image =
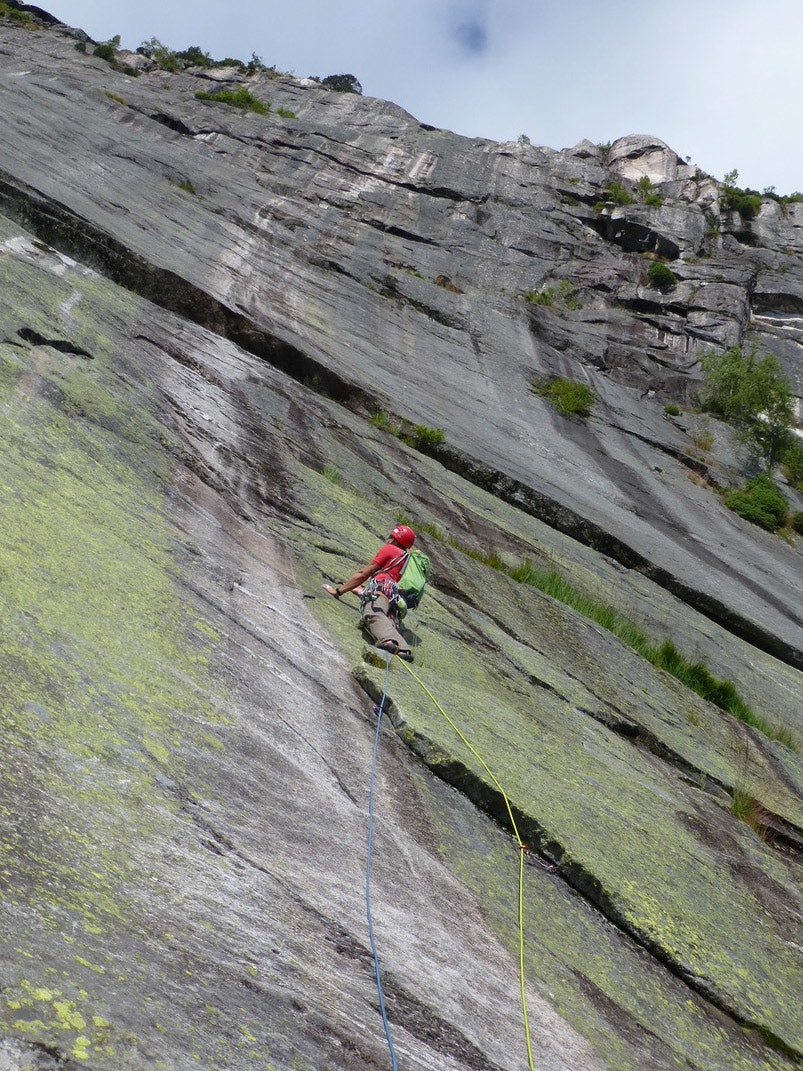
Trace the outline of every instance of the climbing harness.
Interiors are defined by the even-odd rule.
[[[368,839],[365,890],[366,906],[370,943],[372,952],[381,1013],[390,1054],[393,1071],[397,1071],[397,1061],[388,1019],[386,1012],[378,957],[373,929],[370,889],[370,885],[374,816],[375,780],[383,710],[387,695],[390,665],[390,655],[385,658],[386,664],[385,680],[382,697],[379,706],[375,708],[377,720],[370,781]]]
[[[403,665],[429,698],[463,743],[484,769],[504,800],[513,834],[519,851],[518,912],[520,992],[529,1067],[530,1071],[535,1071],[525,987],[524,935],[524,859],[527,849],[520,836],[508,797],[498,780],[480,755],[414,670],[404,660]],[[391,1056],[393,1071],[397,1071],[396,1057],[384,1004],[379,965],[374,941],[370,901],[370,872],[373,831],[373,810],[375,775],[382,714],[387,697],[390,663],[391,658],[387,656],[384,688],[380,704],[373,709],[377,715],[377,724],[370,784],[369,809],[368,859],[366,877],[366,898],[370,941],[373,954],[380,1006]]]

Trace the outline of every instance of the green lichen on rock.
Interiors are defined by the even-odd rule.
[[[209,656],[217,634],[187,606],[180,582],[183,567],[165,509],[165,492],[174,462],[144,384],[134,391],[120,379],[111,342],[91,312],[101,286],[107,315],[115,288],[84,272],[42,273],[18,257],[4,257],[0,313],[0,413],[4,428],[4,462],[0,476],[0,725],[3,743],[2,827],[0,849],[6,923],[14,927],[16,951],[5,963],[0,1016],[8,1028],[28,1041],[51,1045],[75,1060],[114,1066],[114,1016],[104,1001],[109,973],[118,974],[112,934],[136,926],[145,893],[137,860],[161,816],[180,807],[157,782],[183,774],[179,750],[196,720],[209,724],[217,719]],[[92,359],[24,339],[21,327],[49,339],[65,337]],[[118,293],[119,316],[126,317],[126,299]],[[29,948],[37,965],[23,970]],[[36,312],[24,296],[37,293]]]

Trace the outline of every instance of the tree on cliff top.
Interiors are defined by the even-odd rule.
[[[354,93],[360,95],[362,94],[362,86],[354,74],[339,74],[337,75],[329,75],[321,80],[321,85],[334,91]]]

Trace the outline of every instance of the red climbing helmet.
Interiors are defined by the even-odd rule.
[[[415,533],[409,526],[399,524],[390,532],[390,537],[400,544],[406,550],[410,549],[413,545],[415,540]]]

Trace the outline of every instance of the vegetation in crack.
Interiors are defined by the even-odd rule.
[[[524,298],[530,304],[572,311],[582,308],[576,289],[569,279],[563,279],[556,285],[543,287],[537,291],[532,289],[524,293]]]
[[[407,445],[426,451],[445,443],[445,429],[433,428],[423,424],[413,424],[405,420],[392,418],[386,410],[380,410],[371,417],[370,422],[373,426],[393,434]]]
[[[201,90],[196,92],[195,96],[197,100],[217,102],[227,104],[238,109],[264,115],[270,114],[271,105],[254,96],[249,90],[241,86],[235,90],[225,89],[211,93]]]
[[[587,594],[555,569],[541,569],[527,559],[511,565],[495,550],[478,550],[463,542],[445,534],[439,525],[412,519],[402,512],[396,515],[399,523],[414,524],[417,529],[496,570],[505,573],[518,583],[534,587],[586,617],[610,632],[657,668],[668,673],[698,695],[771,739],[778,741],[797,753],[801,750],[796,734],[786,726],[775,724],[751,708],[740,695],[732,681],[717,678],[702,661],[693,661],[681,653],[671,641],[656,642],[638,625],[614,607]]]

